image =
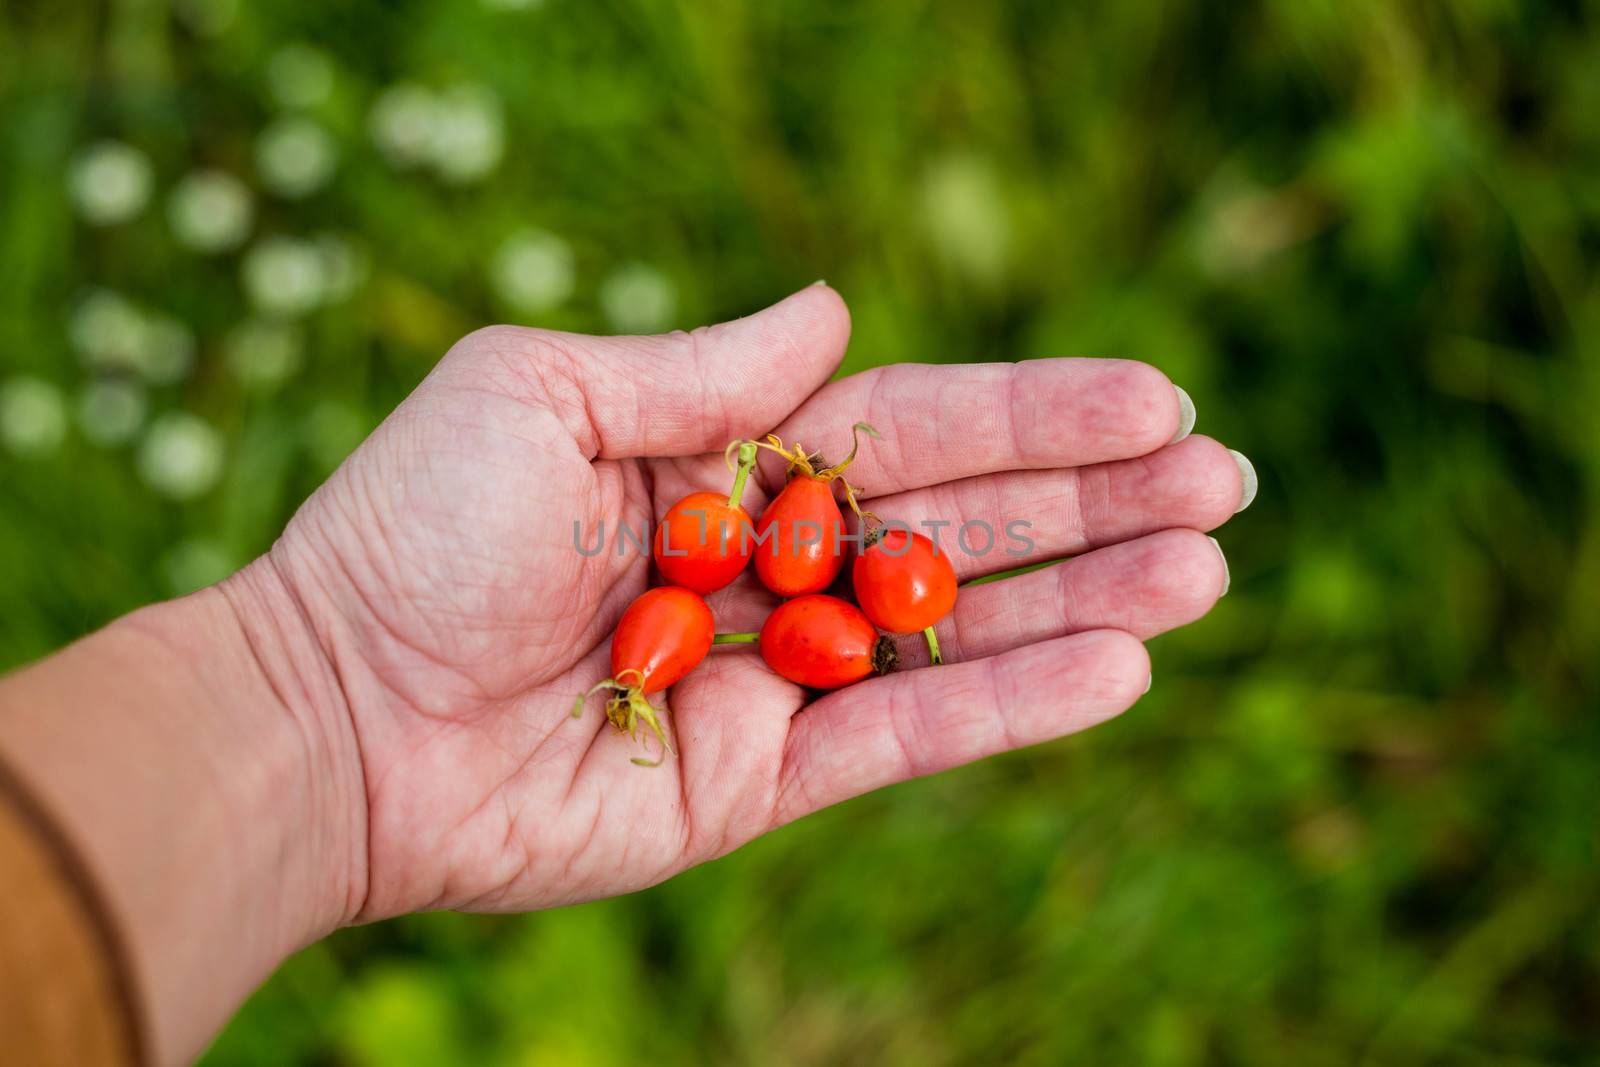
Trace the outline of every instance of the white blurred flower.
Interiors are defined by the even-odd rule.
[[[189,499],[203,494],[214,486],[222,473],[224,450],[221,434],[203,419],[185,412],[174,412],[163,415],[152,425],[141,446],[138,458],[139,472],[148,485],[164,495],[179,499]]]
[[[524,231],[507,239],[496,252],[490,264],[490,280],[502,299],[520,310],[534,312],[547,310],[564,302],[573,292],[575,281],[574,256],[568,244],[559,237],[544,231]]]
[[[169,219],[180,242],[201,253],[225,252],[238,247],[248,235],[253,221],[254,211],[252,196],[247,186],[233,175],[217,170],[203,170],[190,173],[177,184],[168,202]]]
[[[64,439],[67,423],[64,401],[60,390],[54,385],[40,378],[18,376],[0,386],[0,442],[11,452],[20,456],[43,456],[55,451]]]
[[[337,166],[338,148],[333,136],[321,125],[313,120],[296,116],[287,116],[270,123],[258,137],[255,148],[257,169],[264,185],[271,191],[287,198],[299,198],[317,191],[327,184]]]
[[[484,178],[498,166],[504,151],[504,125],[500,101],[492,91],[483,86],[465,85],[450,88],[440,95],[428,154],[435,171],[449,182],[466,183]]]
[[[333,61],[323,52],[302,42],[285,46],[274,54],[268,64],[267,75],[270,92],[280,106],[293,109],[309,109],[324,103],[332,94],[335,74]]]
[[[276,236],[263,239],[246,254],[241,266],[243,285],[252,304],[264,313],[288,316],[303,314],[313,309],[323,301],[328,291],[327,262],[321,250],[313,242],[297,238]]]
[[[149,158],[140,150],[119,141],[107,140],[92,145],[81,152],[70,167],[69,187],[80,214],[92,225],[108,225],[123,222],[137,215],[148,203],[153,182],[153,172]]]
[[[193,367],[196,344],[193,333],[187,325],[171,316],[153,312],[145,317],[142,341],[142,368],[145,379],[155,385],[173,384],[185,378]]]
[[[1235,173],[1225,173],[1212,181],[1201,197],[1193,243],[1196,258],[1207,273],[1216,278],[1228,278],[1254,271],[1280,252],[1306,239],[1320,226],[1322,214],[1311,199],[1291,189],[1270,189]]]
[[[366,279],[370,267],[365,253],[344,237],[331,233],[316,235],[314,241],[319,252],[323,256],[326,287],[326,302],[332,303],[346,299],[354,293]]]
[[[230,555],[222,548],[211,541],[195,539],[178,543],[162,557],[161,566],[172,595],[186,595],[220,581],[236,569]]]
[[[175,0],[174,13],[192,32],[204,36],[217,36],[232,24],[237,14],[239,0]]]
[[[602,311],[611,327],[620,333],[652,333],[661,331],[669,325],[676,310],[676,291],[670,279],[657,269],[643,264],[630,264],[620,268],[607,277],[600,287],[599,300]]]
[[[954,155],[935,162],[923,178],[921,197],[925,223],[935,248],[949,266],[977,283],[994,284],[1002,279],[1010,259],[1012,232],[1004,196],[992,165],[980,156]]]
[[[439,100],[429,89],[413,83],[399,83],[386,89],[375,102],[369,115],[369,130],[375,142],[393,166],[404,168],[415,166],[427,160],[434,142],[441,109]]]
[[[267,320],[250,320],[233,329],[224,342],[225,359],[231,371],[247,389],[269,390],[285,382],[297,372],[302,363],[303,341],[299,329],[292,324]]]
[[[133,303],[114,291],[100,289],[93,291],[80,302],[72,313],[68,328],[72,343],[92,368],[143,374],[144,369],[144,344],[145,322],[142,312]]]
[[[172,384],[186,376],[193,364],[195,345],[193,334],[185,324],[170,316],[160,313],[147,313],[125,297],[111,290],[100,289],[90,292],[75,308],[68,325],[70,340],[92,370],[139,375],[152,384]]]
[[[392,165],[402,169],[426,165],[447,181],[464,184],[484,178],[498,166],[504,153],[505,133],[501,101],[489,87],[473,84],[457,85],[437,92],[413,83],[399,83],[386,89],[376,100],[369,115],[369,129],[374,140]]]
[[[123,444],[132,439],[143,423],[146,411],[146,399],[143,389],[134,383],[123,379],[109,378],[90,383],[78,399],[78,422],[85,436],[93,443],[106,447]]]

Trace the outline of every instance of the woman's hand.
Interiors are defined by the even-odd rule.
[[[275,665],[280,691],[324,701],[306,713],[346,731],[343,795],[362,798],[348,875],[347,921],[369,920],[418,909],[522,910],[605,896],[645,887],[809,812],[876,787],[1082,729],[1123,711],[1145,691],[1151,674],[1141,639],[1200,617],[1227,586],[1226,566],[1214,542],[1197,532],[1221,524],[1240,504],[1241,472],[1221,445],[1196,437],[1165,448],[1181,424],[1178,394],[1159,371],[1131,361],[1051,360],[1009,365],[891,366],[830,383],[850,330],[844,304],[830,288],[815,285],[752,317],[665,337],[597,338],[499,326],[468,336],[298,513],[272,553],[230,584],[248,630],[254,604],[295,604],[328,673],[308,681],[301,666]],[[655,519],[687,491],[726,488],[725,443],[771,431],[838,457],[858,419],[879,428],[849,473],[882,517],[938,521],[962,580],[1029,562],[1004,551],[1007,522],[1028,521],[1036,559],[1074,555],[1066,565],[966,590],[939,632],[949,665],[878,678],[814,700],[767,669],[752,648],[718,649],[670,694],[668,719],[678,754],[653,770],[633,765],[640,743],[615,732],[596,709],[574,722],[573,697],[608,675],[609,636],[623,608],[648,585],[650,558],[617,534],[624,525],[646,544]],[[755,629],[775,603],[751,572],[709,599],[721,630]],[[988,523],[1000,540],[986,556],[963,554],[955,530],[970,519]],[[783,471],[772,465],[747,490],[746,505],[756,515]],[[916,663],[920,637],[901,649]],[[289,595],[250,595],[271,584]]]
[[[1241,503],[1241,468],[1218,443],[1180,433],[1179,394],[1157,370],[1120,360],[1043,360],[1014,365],[891,366],[824,385],[846,348],[848,314],[835,292],[815,285],[752,317],[683,335],[601,339],[502,326],[466,337],[298,513],[271,552],[216,588],[137,612],[0,683],[0,754],[82,857],[122,934],[128,983],[139,991],[145,1045],[158,1063],[188,1059],[286,954],[342,924],[432,908],[522,910],[637,890],[816,809],[879,786],[1085,728],[1132,705],[1151,677],[1141,639],[1200,617],[1227,586],[1226,563],[1203,531],[1223,522]],[[881,430],[849,471],[876,513],[913,524],[936,520],[963,580],[1027,563],[1004,550],[1009,523],[1027,522],[1035,559],[1072,556],[1064,565],[966,589],[938,632],[948,663],[928,670],[920,636],[901,642],[908,669],[812,700],[768,670],[750,646],[721,648],[670,692],[668,722],[678,754],[654,769],[633,765],[639,743],[617,734],[596,710],[574,721],[573,698],[608,674],[608,638],[623,609],[648,583],[650,559],[631,542],[614,551],[621,526],[647,545],[652,522],[687,491],[725,488],[724,444],[771,430],[837,458],[859,419]],[[709,599],[723,630],[756,629],[775,602],[749,574]],[[997,532],[997,547],[982,556],[961,552],[956,528],[979,519]],[[774,462],[745,491],[753,514],[783,477]],[[606,552],[585,555],[597,534],[604,524]]]

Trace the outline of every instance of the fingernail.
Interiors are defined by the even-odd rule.
[[[1225,595],[1228,591],[1231,581],[1226,556],[1220,544],[1216,538],[1207,536],[1216,548],[1222,560],[1224,568],[1224,574],[1222,588],[1218,596]]]
[[[1147,677],[1147,683],[1143,691],[1143,695],[1146,695],[1150,692],[1153,685],[1153,672]]]
[[[1235,513],[1242,512],[1251,504],[1257,495],[1258,485],[1258,479],[1254,467],[1246,456],[1237,450],[1228,449],[1240,470],[1242,485],[1241,499]]]
[[[1194,427],[1197,415],[1195,406],[1189,394],[1181,387],[1174,385],[1180,407],[1180,425],[1175,435],[1170,439],[1169,444],[1176,443],[1189,436]]]
[[[827,284],[826,279],[819,279],[810,284],[812,287],[819,286],[826,286]]]

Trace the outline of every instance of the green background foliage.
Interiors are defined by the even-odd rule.
[[[1154,641],[1155,688],[1127,717],[1080,736],[857,800],[634,897],[523,917],[431,915],[341,932],[286,964],[215,1044],[209,1063],[506,1064],[756,1063],[1599,1064],[1600,528],[1600,40],[1593,3],[1436,0],[712,2],[58,3],[10,0],[0,30],[0,667],[33,658],[137,605],[203,584],[263,551],[296,505],[465,330],[498,319],[598,332],[701,324],[745,313],[821,276],[845,294],[856,322],[847,366],[1088,354],[1147,359],[1190,390],[1204,431],[1251,456],[1262,478],[1256,504],[1221,532],[1233,588],[1205,622]],[[202,254],[172,220],[180,180],[205,167],[249,186],[254,219],[237,250]],[[124,222],[93,224],[94,206],[140,176],[84,162],[104,138],[131,145],[147,164],[148,196]],[[271,157],[265,131],[289,117],[317,143]],[[84,310],[110,291],[132,319]]]

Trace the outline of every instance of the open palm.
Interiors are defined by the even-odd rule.
[[[892,366],[827,384],[848,340],[848,313],[833,290],[815,285],[752,317],[690,333],[648,338],[596,338],[501,326],[466,337],[300,512],[270,556],[335,670],[354,745],[353,792],[366,798],[366,855],[352,858],[365,897],[352,916],[365,920],[422,908],[529,909],[643,888],[810,811],[873,788],[1084,728],[1129,707],[1147,687],[1150,666],[1139,640],[1202,615],[1226,587],[1226,563],[1203,531],[1223,522],[1240,503],[1241,472],[1220,444],[1194,436],[1167,447],[1180,423],[1179,401],[1169,381],[1142,363],[1052,359],[1013,365]],[[815,699],[770,672],[750,646],[719,647],[663,700],[678,756],[651,770],[633,765],[641,743],[616,733],[596,710],[572,720],[574,696],[608,674],[609,635],[624,607],[649,584],[650,560],[632,541],[685,492],[726,488],[725,443],[771,431],[837,458],[858,419],[881,430],[850,471],[877,514],[910,522],[949,520],[940,542],[951,546],[961,522],[1029,522],[1033,559],[1073,556],[1065,565],[966,589],[939,633],[948,665],[928,669],[920,638],[902,641],[903,670]],[[721,631],[756,629],[777,601],[748,574],[709,599]],[[952,553],[962,580],[1019,565],[1002,540],[987,554]],[[783,477],[780,460],[759,470],[744,499],[754,515]]]

